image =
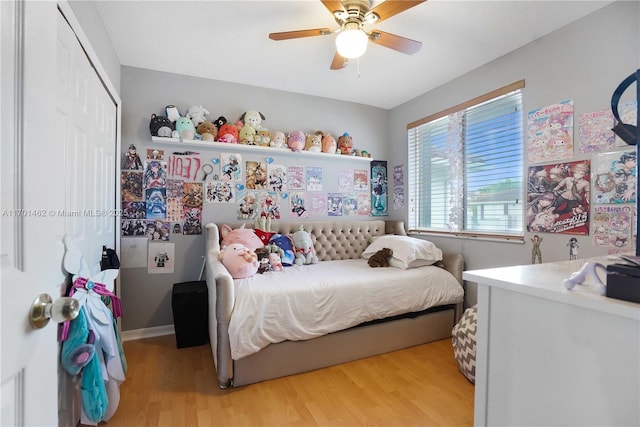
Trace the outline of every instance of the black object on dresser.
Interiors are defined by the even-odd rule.
[[[178,348],[188,347],[202,345],[208,342],[208,291],[205,281],[193,281],[173,284],[172,296],[172,306],[177,347]]]

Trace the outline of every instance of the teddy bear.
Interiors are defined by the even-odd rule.
[[[212,122],[208,121],[203,121],[197,126],[196,130],[198,134],[200,134],[203,141],[213,141],[217,138],[218,130]]]
[[[381,249],[372,255],[368,260],[368,265],[371,267],[389,267],[389,259],[393,254],[392,249],[386,247]]]
[[[287,140],[287,144],[290,149],[295,152],[302,151],[305,145],[305,135],[303,131],[298,130],[294,130],[289,133]]]
[[[341,154],[346,155],[350,155],[352,154],[353,146],[352,137],[348,134],[350,133],[344,133],[343,135],[338,138],[338,144],[340,151]]]
[[[286,137],[284,133],[280,131],[275,131],[271,136],[270,146],[274,148],[284,148],[286,145],[287,141]]]
[[[321,152],[321,143],[322,145],[321,138],[322,138],[321,134],[315,133],[317,134],[310,135],[312,134],[306,135],[306,140],[304,150],[311,152]]]
[[[295,253],[295,265],[303,265],[314,264],[318,262],[318,258],[317,258],[310,233],[304,230],[302,223],[298,230],[293,233],[292,237]]]
[[[331,154],[335,154],[337,150],[337,143],[335,139],[331,134],[332,133],[327,133],[322,139],[322,152],[325,153]]]
[[[258,258],[255,252],[250,250],[245,246],[239,243],[235,243],[224,247],[221,251],[220,255],[220,259],[222,263],[234,279],[239,279],[251,277],[257,273],[259,268]]]

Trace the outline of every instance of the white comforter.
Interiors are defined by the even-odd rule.
[[[237,360],[256,352],[270,344],[288,340],[305,340],[348,328],[363,322],[426,309],[434,306],[462,302],[464,290],[454,276],[442,268],[431,266],[405,270],[398,268],[371,268],[363,258],[353,260],[327,261],[312,265],[285,267],[284,271],[255,275],[249,278],[235,280],[235,305],[230,319],[229,330],[232,359]]]

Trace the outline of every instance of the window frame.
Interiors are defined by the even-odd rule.
[[[518,234],[512,233],[482,232],[484,231],[462,229],[449,231],[440,229],[418,228],[410,228],[408,231],[413,234],[432,234],[452,237],[471,238],[476,238],[492,240],[524,242],[524,216],[525,204],[523,199],[524,195],[524,172],[525,168],[524,161],[524,129],[525,127],[523,106],[521,113],[523,114],[522,121],[522,126],[520,138],[521,144],[522,168],[521,172],[522,184],[521,202],[522,206],[521,212],[522,224],[522,228]],[[478,105],[515,91],[525,88],[525,80],[523,79],[456,105],[439,112],[410,123],[406,125],[408,155],[410,154],[409,149],[411,141],[409,136],[411,130],[419,126],[430,123],[434,121],[452,114],[461,112]],[[466,188],[464,188],[463,205],[463,212],[468,209],[468,200]],[[409,175],[408,180],[409,187],[414,184]],[[465,172],[463,172],[463,180],[466,180]],[[412,190],[408,188],[408,193],[411,194]],[[411,201],[408,209],[412,208]],[[461,222],[465,227],[465,220]],[[412,215],[409,211],[408,215]]]

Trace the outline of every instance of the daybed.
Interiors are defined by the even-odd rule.
[[[452,329],[462,314],[463,291],[462,286],[463,257],[459,254],[443,254],[443,264],[405,269],[394,267],[371,268],[361,256],[373,240],[385,234],[406,236],[403,221],[361,220],[337,222],[303,222],[304,229],[311,233],[319,264],[287,267],[282,271],[256,275],[247,279],[233,279],[220,260],[220,224],[211,223],[206,226],[207,234],[206,277],[209,299],[209,335],[220,388],[239,386],[329,366],[450,337]],[[271,306],[276,303],[268,296],[263,306],[254,312],[245,312],[240,320],[241,305],[247,300],[259,300],[263,297],[251,297],[238,301],[250,289],[257,293],[275,285],[281,298],[284,289],[303,292],[321,281],[320,290],[313,290],[314,310],[302,310],[295,304],[287,303],[300,311],[302,316],[312,317],[311,336],[299,335],[297,319],[283,336],[292,335],[288,340],[266,332],[268,343],[233,334],[234,330],[260,329],[281,313]],[[411,291],[414,281],[429,289],[447,285],[448,295],[441,297],[417,297],[412,300],[427,300],[425,308],[415,309],[395,306],[401,299],[394,293],[388,295],[385,280],[398,282]],[[332,300],[340,300],[342,306],[352,307],[354,312],[377,310],[373,318],[332,332],[322,328],[325,322],[331,323],[332,307],[324,307]],[[327,279],[322,272],[331,271],[342,279],[346,277],[356,282],[356,291],[351,290],[348,298],[338,297],[327,290],[334,285],[333,278]],[[296,231],[301,223],[278,221],[271,225],[272,231],[287,235]],[[378,302],[357,305],[361,296],[378,297]],[[231,348],[246,341],[257,349],[250,350]],[[272,310],[267,321],[258,316]],[[244,329],[233,326],[243,321]],[[435,284],[426,285],[426,276]],[[414,279],[405,279],[405,274],[413,275]],[[349,316],[337,316],[344,322]],[[236,228],[241,224],[227,224]]]

